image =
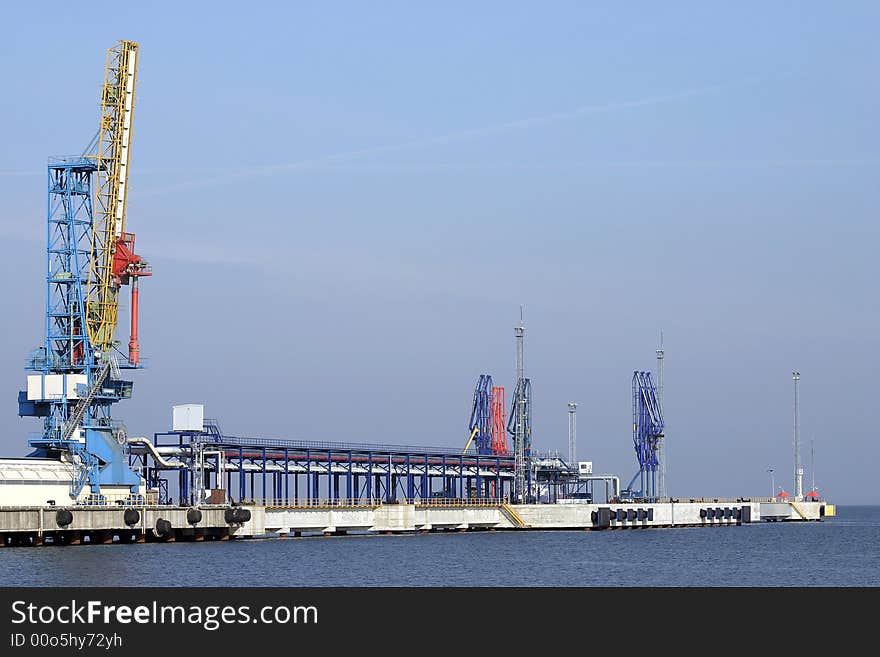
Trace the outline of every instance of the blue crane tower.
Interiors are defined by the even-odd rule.
[[[649,501],[656,501],[659,495],[657,487],[658,449],[663,436],[664,423],[660,401],[650,372],[635,371],[632,378],[633,412],[633,441],[639,465],[639,469],[626,487],[630,492],[636,480],[640,479],[640,489],[631,493],[635,497],[643,498]]]
[[[140,368],[138,336],[138,278],[152,274],[149,265],[134,253],[134,234],[124,232],[128,183],[138,44],[123,40],[108,50],[101,102],[101,119],[93,154],[48,161],[48,201],[45,340],[28,358],[27,389],[19,393],[19,415],[43,419],[42,432],[28,441],[34,456],[56,458],[70,464],[72,473],[70,496],[76,500],[87,484],[94,496],[108,488],[137,493],[143,480],[127,466],[125,426],[111,416],[111,405],[132,395],[133,382],[122,379],[121,370]],[[120,351],[114,333],[117,324],[120,286],[132,285],[131,337],[127,356]]]

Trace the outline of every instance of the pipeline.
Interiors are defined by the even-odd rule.
[[[583,481],[587,480],[592,481],[602,481],[606,482],[606,487],[609,480],[612,484],[613,492],[614,497],[619,497],[620,493],[620,481],[618,476],[614,475],[581,475],[578,480]]]
[[[136,444],[146,446],[156,462],[160,464],[163,467],[173,469],[180,469],[186,467],[182,462],[174,462],[166,460],[156,449],[151,441],[144,437],[131,437],[127,440],[129,444]]]

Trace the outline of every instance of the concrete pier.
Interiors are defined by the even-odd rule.
[[[416,503],[343,508],[323,507],[289,508],[254,508],[251,521],[245,523],[234,535],[240,537],[255,537],[267,535],[330,534],[343,530],[386,534],[406,532],[424,532],[448,530],[583,530],[734,526],[767,520],[780,521],[818,521],[826,516],[826,505],[833,516],[833,506],[818,502],[779,503],[712,498],[692,502],[621,504],[584,504],[482,505],[437,506]],[[762,508],[768,512],[767,518],[762,516]]]
[[[194,525],[187,520],[187,507],[144,506],[140,507],[0,507],[0,546],[28,546],[226,540],[230,538],[300,537],[305,534],[339,536],[352,532],[384,534],[466,531],[588,530],[734,526],[765,521],[818,521],[835,514],[834,506],[821,502],[727,500],[712,498],[685,502],[606,504],[553,504],[509,505],[475,500],[452,504],[447,502],[378,504],[338,506],[332,504],[301,507],[255,506],[236,507],[212,506],[201,507],[201,520]]]
[[[137,507],[86,506],[64,507],[0,507],[0,546],[23,545],[68,545],[218,540],[224,538],[240,529],[241,523],[229,523],[226,518],[227,507],[201,507],[202,517],[196,527],[187,522],[187,507],[142,506]]]

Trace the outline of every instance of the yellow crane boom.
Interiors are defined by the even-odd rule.
[[[462,455],[466,453],[472,442],[479,432],[479,428],[475,427],[472,432],[462,452]]]
[[[93,347],[108,353],[113,345],[118,312],[118,291],[126,264],[122,258],[116,258],[117,247],[123,238],[125,223],[137,66],[138,43],[123,40],[108,49],[104,84],[101,99],[101,115],[96,158],[97,172],[95,224],[92,233],[91,259],[86,307],[87,330]]]

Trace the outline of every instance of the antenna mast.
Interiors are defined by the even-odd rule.
[[[657,451],[657,456],[659,464],[659,486],[658,496],[662,499],[667,497],[667,456],[666,441],[667,439],[665,429],[664,433],[658,444]],[[663,406],[664,378],[664,361],[665,353],[663,345],[663,332],[661,329],[660,334],[660,346],[656,351],[658,366],[658,379],[657,390],[658,400],[661,412],[665,410]]]
[[[800,501],[803,496],[802,485],[803,469],[800,463],[799,423],[799,407],[798,386],[800,378],[800,373],[795,370],[792,374],[794,385],[794,499]]]

